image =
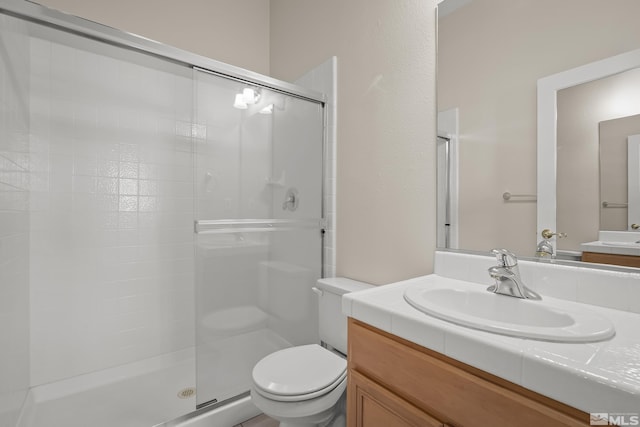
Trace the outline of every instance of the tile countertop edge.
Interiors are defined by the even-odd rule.
[[[635,319],[634,324],[640,324],[640,315],[616,310],[591,306],[595,311],[600,311],[613,321],[618,332],[611,340],[602,343],[576,344],[554,343],[509,337],[459,326],[423,314],[406,303],[403,298],[404,289],[428,276],[423,276],[359,292],[347,294],[343,297],[343,313],[348,316],[497,376],[586,412],[637,412],[640,408],[640,376],[631,377],[623,370],[630,367],[640,373],[640,362],[637,357],[640,351],[640,334],[628,335],[630,318]],[[594,366],[591,360],[600,353],[606,352],[609,347],[616,351],[615,360],[610,366]],[[478,357],[488,353],[490,357]],[[423,327],[425,334],[419,333]]]

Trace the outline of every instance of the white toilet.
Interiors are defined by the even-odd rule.
[[[344,357],[347,347],[347,318],[342,314],[341,303],[342,294],[371,288],[372,285],[343,278],[319,279],[315,290],[319,295],[319,336],[322,341],[343,355],[316,344],[293,347],[275,352],[261,359],[255,366],[252,373],[253,386],[251,392],[252,401],[263,413],[279,421],[281,427],[321,426],[344,427],[345,394],[347,379],[347,364]]]

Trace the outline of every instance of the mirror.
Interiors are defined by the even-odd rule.
[[[439,5],[438,38],[438,111],[456,110],[458,133],[442,135],[456,141],[457,160],[457,215],[450,228],[457,230],[457,248],[484,251],[497,247],[506,247],[523,256],[533,256],[543,228],[564,232],[556,224],[556,212],[574,222],[584,214],[572,206],[556,205],[556,158],[560,169],[561,156],[556,151],[556,94],[562,89],[597,79],[593,77],[570,80],[554,80],[548,77],[568,78],[565,72],[640,48],[640,27],[634,22],[640,11],[640,2],[629,0],[613,0],[606,3],[607,13],[603,13],[601,0],[568,0],[561,2],[549,0],[445,0]],[[596,162],[583,163],[584,153],[571,156],[570,160],[581,165],[594,184],[587,190],[596,200],[587,207],[599,219],[599,165],[596,145]],[[552,113],[541,118],[540,109],[546,105]],[[540,99],[539,80],[547,82]],[[594,136],[597,144],[599,122],[595,122]],[[600,77],[626,71],[620,69]],[[600,224],[596,221],[596,234]]]

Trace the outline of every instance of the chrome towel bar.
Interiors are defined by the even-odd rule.
[[[326,227],[326,219],[318,218],[320,219],[301,219],[297,220],[287,219],[232,219],[210,220],[198,220],[194,221],[194,232],[197,234],[207,234],[259,232],[286,231],[301,229],[317,229],[323,231]]]
[[[508,192],[504,192],[502,196],[504,201],[537,201],[537,197],[536,195],[526,194],[513,194],[507,191]]]
[[[628,207],[628,203],[618,203],[603,201],[602,203],[602,207],[605,208],[626,208]]]

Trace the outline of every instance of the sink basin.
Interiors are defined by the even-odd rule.
[[[486,291],[486,286],[450,279],[438,278],[426,283],[416,284],[406,289],[404,295],[406,301],[415,308],[431,316],[453,323],[467,327],[504,335],[531,339],[560,342],[592,342],[605,340],[615,335],[615,329],[610,320],[580,304],[546,297],[541,301],[527,300],[496,294]]]

